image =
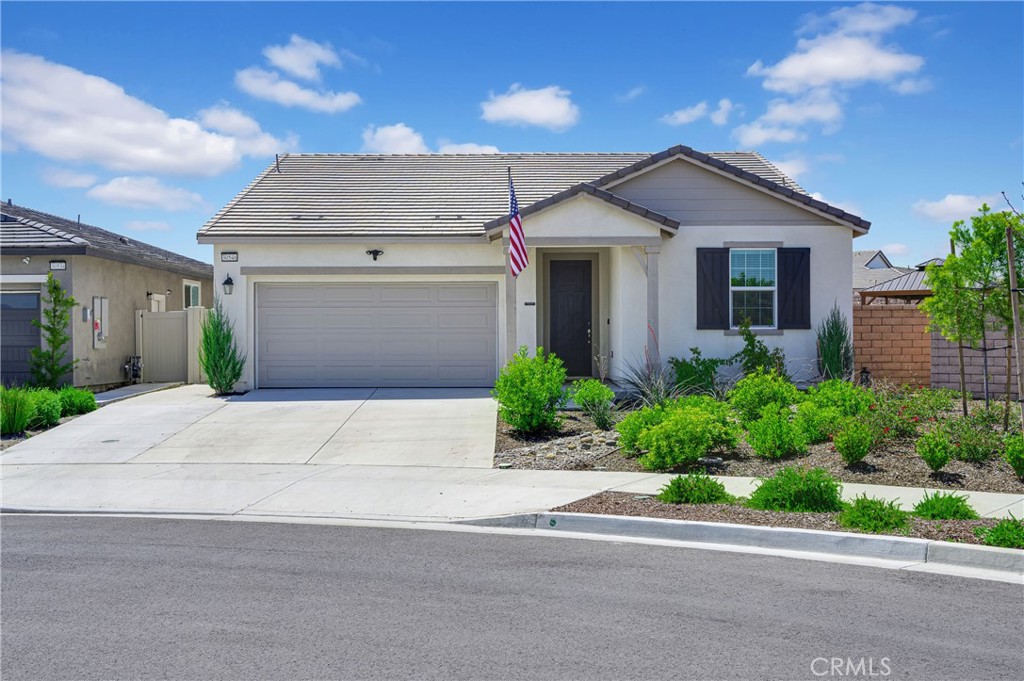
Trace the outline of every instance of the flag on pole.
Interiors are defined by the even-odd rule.
[[[508,167],[510,211],[509,226],[509,267],[514,278],[528,266],[528,257],[519,209],[512,180],[511,171]]]

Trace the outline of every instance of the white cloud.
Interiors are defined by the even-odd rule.
[[[660,118],[660,121],[672,126],[685,125],[694,122],[702,118],[707,114],[708,106],[706,101],[702,101],[690,107],[677,110]]]
[[[842,120],[843,114],[841,107],[831,92],[824,90],[814,90],[795,100],[775,99],[769,102],[766,112],[758,119],[766,123],[781,125],[798,126],[811,122],[824,124],[832,128]]]
[[[713,124],[717,126],[722,126],[727,124],[730,113],[736,106],[727,98],[719,99],[718,108],[710,114],[710,119]]]
[[[626,102],[631,101],[639,97],[646,92],[646,86],[639,85],[632,88],[625,93],[616,96],[616,100],[620,102]]]
[[[771,160],[770,162],[784,174],[791,179],[796,180],[810,170],[810,163],[806,158],[800,157],[794,157],[784,160]]]
[[[491,93],[487,101],[481,103],[482,119],[488,122],[525,126],[534,126],[546,128],[553,131],[563,131],[575,125],[579,119],[579,109],[570,98],[571,92],[554,85],[534,90],[525,89],[517,83],[512,85],[506,93],[497,95]]]
[[[329,43],[318,43],[293,33],[287,45],[272,45],[264,48],[263,53],[269,63],[280,70],[299,78],[316,81],[320,80],[320,65],[339,68],[343,65],[337,53]]]
[[[933,86],[931,80],[926,78],[915,79],[908,78],[899,81],[891,85],[890,89],[898,94],[920,94],[931,90]]]
[[[105,184],[95,186],[87,192],[87,196],[110,204],[124,207],[145,209],[154,208],[170,211],[180,211],[204,207],[204,201],[200,195],[181,188],[167,186],[154,177],[126,177],[116,177]]]
[[[950,223],[957,220],[966,219],[975,214],[982,204],[987,204],[991,207],[998,205],[1002,197],[998,194],[984,196],[978,195],[948,194],[941,199],[935,201],[919,200],[913,204],[913,210],[918,213],[935,221]]]
[[[444,154],[488,154],[499,153],[498,147],[491,145],[484,145],[473,143],[453,143],[442,140],[439,146],[439,153]]]
[[[199,112],[199,121],[205,127],[234,137],[241,151],[249,156],[264,156],[276,153],[294,151],[298,146],[298,138],[291,134],[283,140],[276,138],[268,133],[263,132],[258,122],[243,112],[223,103]]]
[[[880,249],[888,256],[896,256],[900,257],[905,256],[911,251],[908,245],[901,243],[891,243],[885,245]]]
[[[362,151],[369,153],[394,154],[425,154],[430,152],[421,135],[413,129],[403,123],[398,123],[393,125],[376,127],[372,125],[365,128],[362,134],[363,143]]]
[[[853,202],[829,199],[819,192],[813,192],[809,195],[815,199],[821,201],[855,215],[863,217],[863,213],[861,207],[857,204]]]
[[[173,228],[168,222],[161,221],[132,220],[124,224],[125,229],[132,231],[169,231]]]
[[[96,176],[92,174],[73,171],[65,169],[51,167],[43,170],[42,175],[42,179],[46,184],[57,187],[66,188],[87,188],[93,186],[97,180]]]
[[[823,17],[815,15],[808,16],[800,29],[801,33],[814,32],[831,27],[838,33],[852,34],[865,33],[882,33],[910,23],[916,18],[917,12],[911,9],[892,5],[879,5],[865,2],[859,5],[839,8],[830,12]]]
[[[6,149],[23,147],[52,159],[87,162],[120,172],[151,172],[214,176],[236,166],[245,152],[233,136],[207,131],[196,121],[171,117],[163,111],[129,94],[112,82],[39,57],[6,49],[3,53],[2,88],[3,130]]]
[[[274,102],[287,107],[297,107],[324,113],[335,113],[344,112],[359,104],[362,100],[356,92],[319,91],[303,87],[292,81],[281,78],[279,74],[256,67],[250,67],[236,72],[235,83],[239,89],[256,98]]]
[[[768,125],[756,121],[751,123],[738,126],[733,131],[733,136],[738,142],[740,146],[749,149],[757,147],[769,142],[783,142],[783,143],[804,141],[807,137],[805,133],[795,129]]]

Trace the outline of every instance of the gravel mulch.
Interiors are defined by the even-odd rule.
[[[804,513],[763,511],[735,505],[719,504],[665,504],[652,497],[618,492],[603,492],[554,509],[553,512],[602,514],[696,521],[848,532],[859,532],[839,525],[836,513]],[[992,527],[998,521],[993,519],[933,521],[911,516],[908,530],[902,536],[976,544],[982,544],[973,532],[976,527]]]
[[[710,456],[721,458],[721,465],[707,468],[707,472],[717,475],[768,477],[786,466],[821,467],[843,482],[939,489],[954,491],[977,491],[1024,494],[1024,483],[1004,460],[997,458],[981,464],[952,460],[940,475],[934,475],[916,452],[913,440],[892,440],[881,445],[858,464],[848,467],[830,443],[812,445],[804,455],[777,460],[759,458],[744,441],[731,452],[713,452]],[[599,447],[584,450],[579,447],[579,436],[589,433],[598,436],[591,420],[580,412],[565,412],[562,430],[528,437],[517,435],[499,419],[497,432],[495,464],[518,469],[573,470],[598,470],[636,472],[650,472],[640,466],[635,459],[625,456],[617,446]],[[690,470],[678,468],[663,472],[684,474]],[[606,441],[615,433],[604,433]]]

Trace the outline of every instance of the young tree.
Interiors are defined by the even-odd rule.
[[[240,353],[234,340],[233,325],[222,308],[220,300],[216,300],[213,309],[208,311],[202,325],[202,335],[199,348],[199,363],[210,387],[219,395],[232,393],[235,384],[241,377],[246,360],[246,356]]]
[[[71,316],[71,309],[79,304],[71,296],[67,295],[60,282],[50,273],[47,277],[46,286],[45,307],[42,314],[42,321],[32,320],[32,324],[41,330],[44,347],[32,348],[30,355],[30,370],[35,386],[55,389],[59,388],[66,374],[72,371],[78,360],[65,361],[67,354],[65,346],[71,339],[68,329]]]

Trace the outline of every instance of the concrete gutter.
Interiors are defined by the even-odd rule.
[[[602,535],[606,537],[634,537],[735,547],[740,546],[791,552],[859,558],[904,561],[914,564],[936,564],[1007,573],[1018,581],[1024,579],[1024,551],[923,539],[790,528],[768,527],[610,515],[563,513],[534,513],[463,521],[459,522],[478,526]]]

